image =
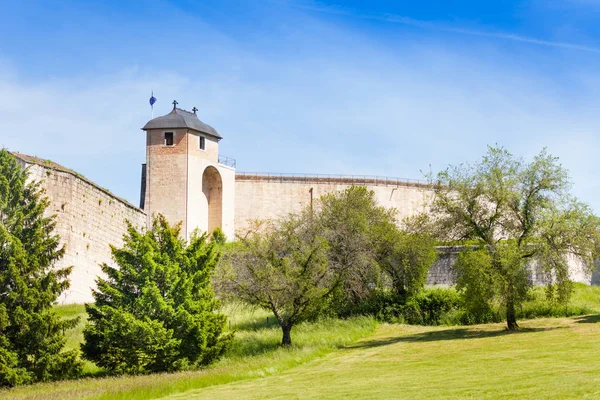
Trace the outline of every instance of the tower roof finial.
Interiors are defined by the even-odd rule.
[[[174,107],[174,110],[176,108],[177,104],[179,104],[175,99],[172,103]]]
[[[192,109],[192,110],[195,115],[198,110],[195,106],[194,106]]]

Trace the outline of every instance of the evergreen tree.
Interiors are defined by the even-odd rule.
[[[67,278],[72,268],[54,269],[54,263],[64,255],[64,248],[60,246],[59,237],[54,234],[55,221],[53,216],[43,216],[49,201],[43,194],[38,182],[28,182],[28,173],[7,150],[1,149],[0,154],[0,386],[10,386],[37,381],[43,381],[75,376],[81,371],[81,364],[75,351],[62,352],[65,342],[64,331],[77,325],[77,319],[63,320],[51,309],[57,298],[69,285]]]
[[[95,304],[85,305],[89,318],[84,333],[83,353],[86,358],[113,373],[140,373],[181,370],[208,364],[217,360],[226,350],[232,339],[232,334],[223,334],[227,316],[215,312],[218,306],[211,285],[211,277],[220,255],[220,246],[215,240],[208,242],[208,235],[193,235],[188,245],[179,237],[181,225],[170,227],[163,215],[154,218],[152,229],[144,233],[138,231],[130,223],[123,248],[112,247],[112,254],[118,268],[103,264],[102,269],[108,278],[98,280],[98,289],[94,292]]]

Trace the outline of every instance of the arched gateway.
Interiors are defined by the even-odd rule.
[[[221,176],[216,168],[212,166],[208,166],[204,171],[202,178],[202,189],[203,193],[206,198],[208,212],[206,232],[212,233],[216,228],[222,228],[223,201],[222,197],[223,191],[223,186]]]

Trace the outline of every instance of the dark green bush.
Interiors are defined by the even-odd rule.
[[[444,322],[448,313],[458,310],[460,306],[460,298],[456,290],[449,288],[428,288],[407,300],[390,291],[378,291],[373,296],[356,307],[354,312],[360,314],[371,315],[381,321],[391,323],[405,323],[417,325],[438,325]]]
[[[442,320],[449,311],[458,309],[461,305],[460,297],[454,288],[431,288],[421,292],[415,296],[413,301],[418,305],[422,320],[422,324],[427,325],[439,325]]]
[[[141,373],[182,370],[210,364],[219,359],[231,342],[233,336],[224,332],[226,316],[217,312],[218,305],[211,286],[211,276],[219,258],[219,246],[216,241],[208,242],[207,235],[195,236],[187,244],[180,236],[181,224],[171,228],[163,216],[159,215],[154,221],[152,229],[141,234],[130,224],[123,249],[112,247],[112,254],[119,268],[112,267],[104,264],[102,268],[107,278],[98,280],[98,289],[94,291],[95,304],[86,304],[89,319],[84,331],[84,342],[81,347],[85,358],[112,373]]]
[[[505,317],[505,311],[501,304],[490,303],[488,308],[481,307],[476,309],[470,308],[463,298],[464,294],[459,292],[454,288],[435,287],[426,289],[406,300],[389,290],[382,290],[375,292],[373,296],[352,308],[347,310],[345,315],[355,314],[370,315],[383,322],[392,323],[403,323],[415,325],[469,325],[487,323],[495,323],[503,321]],[[544,287],[536,287],[516,311],[519,319],[567,317],[594,313],[594,309],[585,304],[575,302],[567,305],[556,302],[547,302]]]

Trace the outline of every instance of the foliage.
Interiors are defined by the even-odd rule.
[[[227,268],[220,272],[219,292],[224,296],[229,296],[272,311],[280,322],[284,336],[282,343],[287,344],[289,331],[294,324],[323,313],[345,316],[363,312],[361,303],[369,300],[380,289],[392,285],[397,296],[403,297],[403,303],[422,290],[426,282],[428,269],[437,256],[432,235],[416,227],[419,221],[405,224],[408,229],[401,230],[396,226],[395,212],[378,205],[373,192],[363,187],[352,186],[347,189],[321,197],[314,207],[307,208],[301,214],[291,215],[276,222],[257,222],[250,230],[241,236],[238,244],[227,245]]]
[[[226,243],[227,239],[226,235],[224,233],[220,227],[218,227],[212,232],[211,236],[211,240],[220,245],[224,245]]]
[[[390,239],[382,249],[379,261],[379,265],[391,280],[393,288],[397,296],[406,300],[418,294],[423,288],[427,282],[428,273],[430,266],[434,263],[437,258],[437,253],[433,236],[427,233],[402,231],[394,227],[389,230],[390,234]]]
[[[220,257],[218,243],[207,241],[207,235],[193,235],[188,245],[180,236],[180,224],[171,228],[163,216],[159,214],[153,222],[152,228],[143,234],[129,224],[123,248],[110,247],[118,268],[103,264],[102,269],[108,278],[98,278],[98,289],[93,292],[95,303],[86,305],[89,318],[83,333],[85,340],[81,347],[85,357],[113,373],[139,373],[180,370],[209,364],[219,359],[226,350],[232,339],[232,334],[223,334],[226,317],[217,312],[218,303],[215,299],[211,284],[212,273]]]
[[[278,374],[330,354],[337,349],[346,348],[358,340],[373,333],[377,325],[372,318],[358,317],[344,320],[334,319],[320,319],[314,322],[302,322],[294,328],[294,345],[284,348],[279,345],[281,339],[280,328],[268,310],[255,309],[235,303],[223,305],[219,310],[227,315],[229,324],[236,333],[231,345],[220,360],[214,364],[203,369],[160,374],[111,377],[104,377],[101,372],[97,372],[95,377],[62,382],[58,385],[45,383],[21,387],[7,391],[0,391],[0,400],[24,400],[28,399],[47,400],[82,398],[100,400],[140,400],[162,398],[180,393],[183,398],[195,398],[189,391],[219,385]],[[86,319],[84,305],[76,305],[71,313],[71,306],[60,306],[56,308],[59,314],[68,315],[77,314]],[[84,336],[71,337],[75,342],[82,340]],[[267,324],[265,318],[271,315]]]
[[[421,291],[408,299],[406,297],[400,296],[395,291],[384,290],[378,291],[369,299],[362,302],[356,310],[359,314],[372,315],[382,322],[395,323],[404,323],[416,325],[437,325],[444,324],[447,320],[448,314],[453,311],[456,312],[460,310],[462,302],[456,290],[452,288],[429,288]]]
[[[0,152],[0,386],[12,386],[37,381],[44,381],[77,376],[82,368],[75,351],[62,351],[65,343],[64,332],[77,324],[77,319],[61,320],[51,308],[59,295],[70,286],[67,277],[73,268],[54,269],[54,264],[64,255],[64,248],[60,246],[58,235],[54,235],[55,221],[53,216],[47,217],[43,214],[50,203],[37,182],[28,182],[28,172],[3,148]]]
[[[568,273],[567,256],[575,257],[590,269],[599,243],[599,219],[593,215],[589,207],[570,196],[568,173],[545,149],[529,163],[515,157],[503,148],[489,147],[488,152],[479,163],[450,167],[436,176],[435,191],[431,212],[438,229],[438,238],[448,241],[477,241],[476,249],[458,259],[456,267],[459,274],[458,285],[464,292],[471,311],[483,316],[491,306],[492,300],[498,300],[504,306],[508,329],[517,329],[516,309],[524,300],[531,287],[526,265],[528,260],[537,260],[540,269],[556,287],[557,296],[563,302],[567,301],[572,287]]]
[[[340,309],[348,308],[369,297],[373,289],[381,284],[381,273],[378,262],[384,249],[390,246],[393,239],[389,237],[397,230],[395,223],[395,210],[386,208],[378,205],[373,191],[359,186],[352,186],[340,192],[327,194],[321,197],[315,206],[315,218],[318,218],[322,233],[329,245],[327,256],[330,268],[342,278],[343,283],[336,292],[334,302],[335,308]]]
[[[291,331],[294,325],[318,315],[325,307],[333,291],[340,284],[340,276],[328,268],[326,254],[328,246],[326,240],[321,236],[319,227],[311,211],[298,215],[291,215],[276,222],[258,222],[241,237],[238,245],[230,247],[226,255],[226,261],[218,275],[219,279],[217,285],[223,295],[272,311],[282,330],[282,345],[291,345]]]

